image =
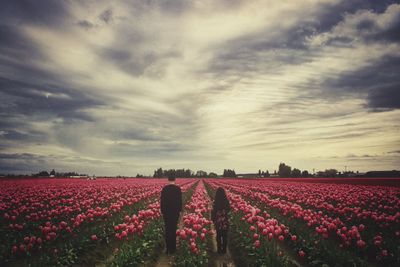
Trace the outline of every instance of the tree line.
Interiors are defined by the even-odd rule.
[[[212,178],[217,177],[219,176],[215,173],[213,172],[208,173],[202,170],[199,170],[195,172],[189,169],[172,169],[164,170],[160,167],[154,171],[153,177],[157,178],[173,176],[179,178],[201,177],[208,177]]]
[[[302,178],[313,177],[346,177],[355,173],[351,172],[341,173],[334,169],[327,169],[324,171],[319,171],[315,174],[311,174],[306,170],[301,171],[300,169],[296,168],[291,169],[291,166],[285,164],[285,163],[281,163],[279,164],[278,173],[279,177],[284,178],[292,177],[293,178],[304,177]]]

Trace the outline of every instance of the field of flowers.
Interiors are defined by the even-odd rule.
[[[216,189],[221,186],[226,190],[232,209],[230,215],[231,226],[228,239],[230,254],[237,266],[400,266],[400,187],[379,185],[379,179],[348,183],[342,180],[327,180],[261,179],[177,179],[177,184],[182,188],[184,205],[177,235],[178,249],[172,264],[176,266],[212,266],[215,255],[211,245],[214,237],[209,214]],[[160,255],[164,249],[163,227],[159,204],[159,197],[162,187],[167,184],[166,179],[133,179],[99,179],[92,181],[76,179],[28,179],[0,181],[0,266],[155,266]]]

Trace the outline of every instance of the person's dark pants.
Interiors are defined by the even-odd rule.
[[[226,253],[227,243],[227,237],[228,231],[226,230],[217,230],[217,247],[218,253]]]
[[[176,235],[177,225],[179,217],[176,217],[172,218],[164,218],[165,232],[166,251],[168,254],[173,253],[176,251]]]

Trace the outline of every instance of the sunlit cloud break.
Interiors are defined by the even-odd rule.
[[[274,171],[281,161],[300,169],[319,170],[330,168],[365,171],[369,170],[398,169],[400,165],[399,111],[400,105],[400,4],[396,1],[255,1],[228,0],[210,1],[37,1],[3,1],[0,5],[0,173],[32,173],[43,169],[72,170],[91,174],[122,175],[150,174],[158,167],[199,169],[221,173],[224,168],[234,168],[238,173],[255,172],[259,169]]]

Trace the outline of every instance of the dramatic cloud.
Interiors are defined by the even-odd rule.
[[[261,168],[274,171],[281,162],[303,169],[347,168],[362,171],[372,169],[395,169],[400,163],[399,147],[400,81],[397,74],[400,67],[400,5],[395,1],[345,1],[335,0],[313,1],[210,1],[33,1],[25,0],[0,3],[0,173],[31,173],[43,169],[72,170],[92,174],[119,175],[151,174],[156,167],[201,169],[220,173],[225,168],[234,168],[239,172],[254,172]]]
[[[343,74],[339,78],[328,80],[325,83],[327,87],[332,87],[338,90],[349,93],[353,92],[356,93],[365,93],[367,96],[367,107],[373,110],[378,111],[394,109],[400,108],[400,78],[397,72],[400,68],[400,56],[393,57],[389,56],[382,58],[370,65],[352,72]]]

